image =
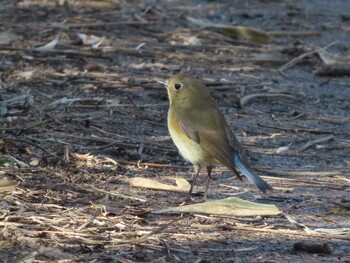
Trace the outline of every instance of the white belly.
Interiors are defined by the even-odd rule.
[[[204,150],[203,149],[198,143],[184,135],[180,136],[175,132],[170,129],[169,130],[170,134],[174,143],[177,147],[180,153],[185,159],[193,164],[197,164],[201,166],[202,167],[211,166],[217,163],[211,156],[209,153]]]

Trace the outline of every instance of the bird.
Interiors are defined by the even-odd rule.
[[[170,104],[167,117],[168,129],[172,139],[181,154],[185,159],[193,164],[194,172],[187,200],[192,200],[192,192],[198,176],[202,168],[206,168],[208,176],[204,196],[204,200],[206,200],[210,180],[213,167],[218,165],[225,166],[232,172],[242,181],[239,171],[252,182],[264,193],[268,190],[274,189],[257,174],[253,170],[248,163],[248,159],[242,147],[231,129],[227,123],[223,114],[220,110],[202,81],[194,76],[183,74],[177,74],[162,82],[166,87]]]

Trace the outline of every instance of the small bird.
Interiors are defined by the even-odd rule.
[[[181,154],[185,159],[193,164],[194,168],[194,172],[188,198],[191,201],[192,190],[201,169],[206,167],[208,175],[204,198],[206,199],[213,166],[220,165],[224,165],[231,171],[242,181],[241,177],[237,170],[238,170],[257,186],[262,192],[266,193],[266,190],[272,190],[272,187],[254,172],[247,162],[247,158],[240,144],[225,120],[224,116],[215,103],[202,81],[192,76],[180,74],[172,77],[164,83],[167,89],[170,105],[168,113],[168,129],[173,141]]]

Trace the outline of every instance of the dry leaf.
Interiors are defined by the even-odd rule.
[[[130,185],[134,187],[150,189],[156,190],[167,191],[173,192],[188,193],[190,188],[189,189],[190,185],[185,179],[177,179],[176,182],[177,186],[160,183],[151,179],[139,177],[137,177],[129,180]],[[193,193],[198,193],[198,191],[193,191]],[[186,181],[187,183],[183,182]]]
[[[208,21],[203,20],[187,16],[186,18],[188,22],[189,22],[194,25],[206,28],[217,29],[219,32],[232,38],[238,38],[262,44],[266,44],[270,42],[271,38],[271,37],[268,33],[258,29],[249,27],[241,26],[230,26],[219,24],[215,24]]]
[[[7,195],[11,194],[16,189],[17,183],[16,181],[13,181],[6,178],[1,178],[0,181],[0,197],[2,198]]]
[[[276,153],[278,154],[283,153],[289,150],[289,149],[292,144],[291,142],[289,145],[277,148],[275,152]]]
[[[212,201],[208,201],[204,203],[195,204],[187,205],[179,207],[175,207],[159,210],[151,213],[159,214],[170,213],[168,214],[187,213],[195,213],[212,214],[221,215],[244,216],[258,216],[277,215],[281,213],[275,205],[271,205],[255,203],[234,197]]]
[[[81,40],[84,45],[88,45],[94,48],[98,48],[105,40],[107,38],[103,37],[98,37],[94,35],[89,35],[82,33],[78,33],[78,36],[80,40]]]
[[[329,65],[333,64],[337,62],[338,56],[336,55],[334,55],[330,53],[323,49],[321,49],[317,51],[317,53],[325,65]]]
[[[80,160],[90,160],[94,158],[96,157],[89,152],[85,154],[81,154],[73,152],[70,152],[70,155],[74,158]]]
[[[182,189],[186,189],[187,191],[187,193],[190,189],[191,185],[186,179],[182,178],[177,178],[176,181],[176,185]]]
[[[59,33],[53,40],[46,44],[37,48],[35,48],[35,50],[40,51],[50,51],[54,50],[57,44],[60,37]]]
[[[270,42],[271,38],[271,37],[268,33],[261,30],[249,27],[239,26],[222,26],[218,27],[215,27],[221,29],[222,34],[226,35],[232,38],[236,38],[243,39],[254,42],[262,44],[266,44]]]

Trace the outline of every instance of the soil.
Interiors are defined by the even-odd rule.
[[[2,0],[0,4],[0,78],[0,208],[0,262],[285,262],[350,262],[350,77],[348,60],[350,52],[350,5],[346,0],[322,1],[180,1],[60,1]],[[195,214],[169,215],[149,213],[155,210],[182,205],[187,194],[130,187],[129,179],[143,177],[167,184],[174,184],[177,177],[191,179],[191,165],[182,159],[168,134],[166,122],[168,103],[166,89],[158,82],[180,72],[195,75],[204,81],[240,141],[249,153],[251,166],[276,189],[265,195],[245,179],[242,183],[224,167],[214,169],[215,176],[209,188],[209,200],[233,196],[258,203],[275,204],[283,213],[277,216],[239,217]],[[252,39],[233,38],[221,25],[249,27],[272,33],[267,44]],[[191,18],[212,22],[217,27],[196,25]],[[196,185],[197,189],[204,189],[206,178],[203,172]],[[319,246],[321,250],[311,251],[306,247],[311,244]],[[293,248],[300,242],[304,242],[301,250]],[[89,38],[84,41],[78,34],[84,34]],[[93,47],[88,41],[98,41]]]

